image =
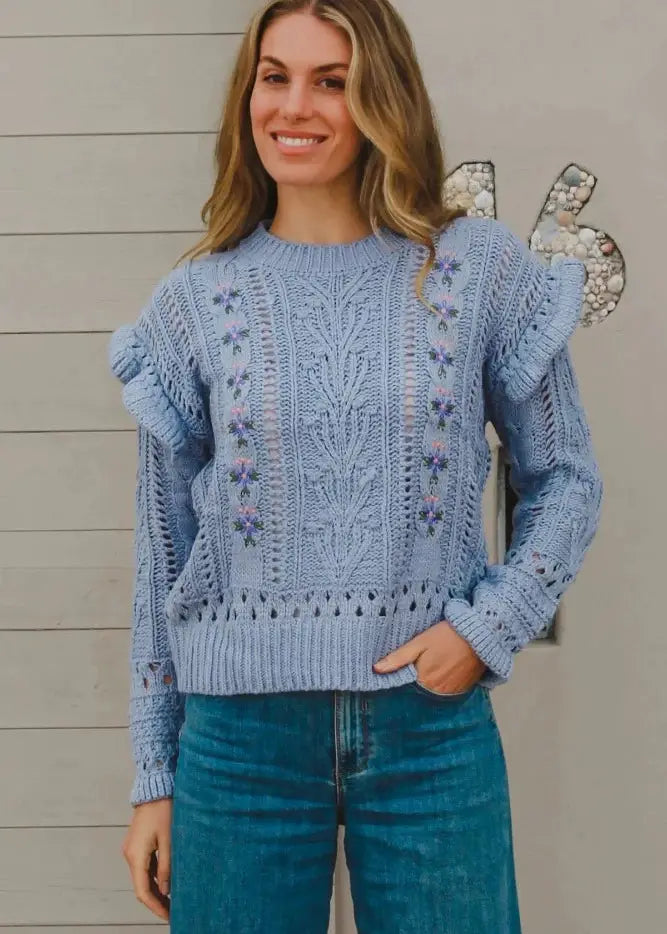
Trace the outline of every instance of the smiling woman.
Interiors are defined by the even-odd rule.
[[[272,232],[284,238],[296,239],[304,235],[337,239],[344,225],[350,238],[371,233],[368,217],[358,207],[358,159],[365,139],[347,107],[345,88],[352,55],[352,45],[345,30],[324,25],[321,19],[305,11],[277,17],[266,28],[262,38],[257,73],[249,103],[253,139],[260,159],[278,187],[280,195],[271,227]],[[318,229],[312,227],[314,197],[320,201]],[[308,187],[308,207],[303,209],[303,185]]]
[[[388,0],[270,0],[252,19],[242,40],[224,103],[215,151],[218,170],[212,193],[201,209],[208,229],[200,241],[182,255],[180,260],[232,249],[264,218],[271,218],[271,232],[282,238],[314,243],[350,242],[389,227],[425,247],[425,260],[414,281],[415,293],[428,305],[422,287],[435,258],[433,235],[467,212],[447,202],[443,196],[446,171],[442,142],[409,31]]]
[[[207,234],[157,286],[135,324],[118,329],[109,345],[112,368],[125,385],[122,398],[139,423],[136,554],[130,717],[136,767],[127,850],[138,894],[162,918],[168,907],[149,891],[151,854],[157,841],[160,894],[171,877],[171,932],[323,933],[327,930],[339,823],[345,825],[345,847],[358,934],[426,931],[441,934],[520,934],[506,767],[489,691],[510,678],[514,655],[543,629],[579,567],[596,528],[601,486],[567,346],[581,308],[585,267],[572,257],[547,270],[502,222],[464,217],[444,201],[444,161],[436,124],[408,31],[388,0],[272,0],[253,18],[239,50],[216,145],[217,178],[203,212]],[[505,564],[489,566],[480,507],[490,460],[484,426],[490,414],[510,453],[520,498]]]

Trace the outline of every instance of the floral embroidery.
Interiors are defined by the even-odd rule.
[[[228,425],[228,430],[236,439],[239,446],[247,446],[249,431],[254,428],[254,424],[246,412],[245,406],[231,407],[230,413],[232,417]]]
[[[433,304],[440,314],[441,318],[440,328],[447,331],[447,322],[456,318],[459,313],[457,306],[451,295],[445,294],[439,300],[434,302]]]
[[[220,341],[221,361],[223,369],[225,390],[223,397],[226,413],[223,417],[227,427],[227,441],[225,448],[227,459],[227,472],[233,529],[239,533],[244,546],[256,545],[261,531],[264,527],[258,503],[260,472],[257,468],[253,437],[255,428],[249,402],[251,379],[250,356],[251,352],[250,329],[247,324],[241,292],[234,284],[233,263],[219,271],[222,278],[213,290],[212,303],[218,311],[216,325]],[[247,566],[251,574],[255,564]]]
[[[228,324],[225,333],[222,338],[224,344],[232,346],[233,353],[237,353],[241,352],[241,341],[249,336],[249,330],[241,326],[236,320]]]
[[[443,386],[438,385],[435,388],[433,397],[430,402],[431,411],[436,415],[436,423],[438,428],[445,428],[454,411],[453,394],[451,390]]]
[[[239,496],[248,496],[250,484],[258,479],[258,472],[254,467],[250,458],[239,457],[235,459],[234,464],[229,473],[230,479],[236,484],[239,489]]]
[[[441,272],[443,280],[451,285],[455,274],[461,269],[462,265],[456,258],[455,253],[449,250],[445,250],[437,256],[433,267],[437,272]]]
[[[226,384],[230,389],[233,388],[233,396],[236,400],[242,392],[243,384],[249,380],[249,374],[245,364],[236,364],[233,368],[232,374],[227,379]]]
[[[258,516],[256,507],[250,505],[246,506],[238,505],[238,518],[234,520],[234,526],[235,530],[242,532],[245,545],[256,545],[256,539],[257,531],[263,529],[263,524]]]
[[[443,441],[433,440],[431,447],[432,449],[430,454],[424,456],[423,463],[428,467],[431,474],[431,479],[436,481],[440,472],[448,466],[448,460],[445,455],[446,449],[446,445]]]
[[[443,341],[439,341],[429,349],[429,355],[431,359],[438,363],[438,372],[441,376],[445,373],[445,368],[453,365],[454,360],[450,344]]]
[[[419,516],[422,521],[426,523],[426,528],[427,534],[431,536],[435,535],[435,523],[443,520],[443,512],[440,506],[440,500],[438,496],[427,494],[422,497],[424,506],[419,512]]]
[[[228,314],[234,310],[236,304],[236,300],[240,297],[240,292],[230,283],[223,283],[213,297],[213,303],[222,307],[224,311]]]
[[[416,512],[417,527],[425,538],[439,536],[444,520],[443,502],[449,464],[447,438],[456,410],[454,392],[456,346],[457,340],[456,325],[461,313],[461,293],[469,275],[466,245],[457,243],[457,227],[445,237],[452,237],[456,247],[440,248],[429,276],[431,284],[429,299],[437,313],[429,310],[426,325],[429,341],[426,360],[431,379],[428,394],[428,417],[422,442],[420,477],[421,494]],[[417,542],[415,559],[423,564],[432,561],[437,572],[437,557],[433,551],[423,548]]]

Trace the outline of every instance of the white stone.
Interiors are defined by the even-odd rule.
[[[610,292],[618,294],[623,290],[624,282],[623,277],[617,274],[612,276],[609,280],[607,284],[607,288]]]
[[[595,243],[596,239],[596,235],[595,231],[590,228],[584,228],[579,229],[579,240],[587,246],[591,246]]]
[[[484,190],[478,193],[474,200],[475,206],[481,210],[486,210],[492,207],[493,203],[493,198],[490,192]]]
[[[454,189],[458,191],[466,191],[468,187],[467,179],[465,175],[461,170],[457,170],[451,177],[450,182]]]

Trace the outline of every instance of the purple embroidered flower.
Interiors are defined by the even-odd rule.
[[[247,381],[250,377],[245,364],[238,364],[234,366],[232,375],[229,376],[226,383],[229,388],[233,388],[233,396],[236,400],[241,393],[242,383]]]
[[[248,337],[249,333],[248,328],[241,327],[237,321],[231,321],[226,329],[226,333],[222,336],[222,342],[226,345],[231,344],[233,354],[241,351],[241,339]]]
[[[447,322],[454,319],[458,316],[459,312],[451,295],[447,293],[442,295],[440,300],[432,303],[440,315],[441,321],[437,327],[447,329]]]
[[[254,426],[252,421],[247,414],[245,406],[233,407],[230,412],[231,416],[231,420],[228,424],[228,430],[236,439],[239,446],[247,445],[247,439],[249,432]]]
[[[444,279],[451,286],[454,274],[461,269],[461,263],[455,258],[455,254],[450,251],[445,251],[436,257],[434,265],[434,269],[442,273]]]
[[[213,304],[222,306],[226,314],[234,310],[234,300],[239,297],[240,293],[231,283],[223,283],[213,297]]]
[[[257,480],[259,476],[257,470],[253,467],[252,462],[249,458],[238,457],[233,461],[234,466],[230,469],[229,474],[230,479],[237,485],[240,491],[239,493],[240,497],[249,495],[249,487],[252,482]]]
[[[428,467],[431,474],[431,481],[437,481],[438,474],[448,467],[448,460],[446,456],[446,443],[437,440],[432,442],[431,449],[431,453],[423,457],[423,464]]]
[[[429,355],[430,359],[438,363],[438,372],[441,377],[443,375],[446,368],[453,365],[454,360],[450,345],[444,341],[437,341],[429,350]]]
[[[256,538],[258,530],[265,528],[260,520],[255,507],[251,505],[238,506],[238,518],[234,519],[234,529],[242,533],[245,546],[252,545],[256,545],[255,536]]]
[[[452,391],[442,386],[435,386],[435,397],[430,402],[431,409],[435,414],[438,427],[445,428],[454,411],[453,395]]]
[[[427,494],[423,496],[424,507],[419,513],[419,518],[426,523],[427,528],[426,530],[429,535],[435,535],[435,524],[443,520],[443,511],[439,507],[440,501],[438,497],[434,495]]]

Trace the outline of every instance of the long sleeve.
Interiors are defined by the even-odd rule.
[[[130,799],[131,804],[171,796],[178,752],[178,735],[183,719],[183,695],[179,694],[166,631],[164,607],[168,591],[182,570],[196,535],[196,523],[189,494],[190,485],[200,468],[200,461],[193,456],[173,455],[170,449],[140,425],[137,429],[137,471],[134,546],[135,572],[130,650],[130,689],[129,722],[136,773]]]
[[[134,551],[135,568],[129,661],[130,669],[129,727],[136,773],[129,798],[132,805],[172,796],[178,749],[178,738],[184,712],[184,696],[179,691],[169,644],[164,605],[169,592],[184,567],[198,530],[190,492],[192,481],[208,460],[209,428],[201,388],[190,362],[194,359],[183,326],[177,299],[177,283],[173,275],[160,283],[135,325],[123,325],[113,333],[109,346],[109,362],[114,373],[124,383],[123,402],[137,422],[137,446]]]
[[[504,257],[508,264],[506,305],[498,309],[500,322],[491,340],[484,373],[487,412],[510,458],[510,482],[519,498],[512,517],[512,539],[503,564],[490,565],[468,599],[453,598],[446,607],[446,619],[468,641],[488,667],[480,682],[490,687],[509,680],[515,654],[548,627],[563,595],[576,576],[599,524],[603,488],[567,342],[580,317],[585,268],[581,262],[569,257],[547,268],[510,233]]]

